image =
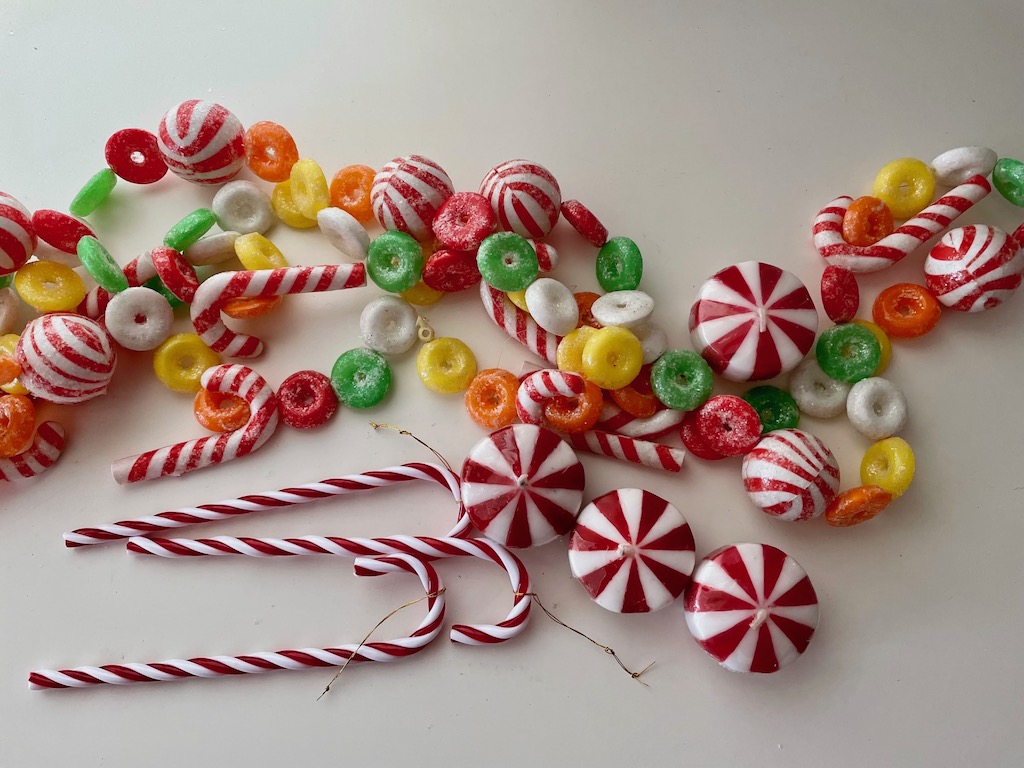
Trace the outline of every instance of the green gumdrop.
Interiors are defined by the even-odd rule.
[[[117,177],[111,169],[104,168],[88,180],[72,201],[69,207],[70,213],[79,217],[83,217],[92,213],[110,194],[117,182]]]
[[[1024,162],[1009,158],[1002,158],[997,161],[992,173],[993,184],[1002,196],[1011,203],[1017,206],[1024,207]]]

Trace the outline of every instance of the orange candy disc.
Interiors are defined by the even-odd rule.
[[[933,329],[941,316],[941,307],[938,301],[922,286],[910,283],[901,283],[889,287],[882,291],[876,299],[872,308],[873,321],[890,336],[900,338],[914,338],[924,335]]]
[[[295,141],[289,132],[281,125],[268,121],[254,123],[246,132],[244,138],[244,145],[247,164],[256,176],[267,182],[281,182],[289,179],[292,166],[300,159]]]
[[[842,232],[844,240],[851,245],[868,247],[894,232],[894,222],[892,213],[887,204],[878,198],[870,196],[864,196],[854,200],[849,206],[842,221]]]
[[[204,389],[200,389],[195,396],[194,405],[194,412],[197,422],[206,429],[215,432],[230,432],[245,426],[250,416],[250,407],[245,400],[233,394],[222,392],[214,392]]]
[[[23,452],[30,444],[35,430],[35,408],[32,402],[26,395],[3,395],[0,399],[0,457],[8,458]]]
[[[555,430],[571,434],[585,431],[593,428],[599,419],[603,403],[603,392],[597,385],[587,381],[583,393],[574,397],[555,397],[544,406],[545,423]]]
[[[646,418],[654,415],[659,406],[659,401],[653,393],[650,383],[650,374],[652,365],[645,365],[632,383],[623,388],[607,391],[614,403],[626,413],[636,418]]]
[[[330,184],[330,205],[344,210],[360,222],[364,224],[374,219],[370,201],[370,193],[376,170],[364,165],[350,165],[339,170],[333,178]]]
[[[876,485],[862,485],[843,492],[834,497],[827,507],[824,514],[828,524],[837,527],[849,527],[872,519],[885,509],[890,503],[893,497],[889,492]]]
[[[503,369],[494,368],[479,371],[471,382],[465,393],[465,406],[470,417],[480,426],[490,429],[496,429],[510,425],[516,419],[516,398],[520,380],[512,373]]]
[[[573,294],[579,309],[579,319],[577,327],[581,327],[585,325],[599,329],[603,326],[594,319],[591,309],[593,304],[601,296],[592,292],[578,292]]]
[[[11,383],[21,374],[21,367],[12,356],[0,353],[0,386]]]

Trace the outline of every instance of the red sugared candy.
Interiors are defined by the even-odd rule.
[[[137,184],[149,184],[160,180],[166,173],[168,168],[160,149],[156,136],[148,131],[137,128],[127,128],[116,132],[108,140],[105,146],[105,159],[108,165],[120,179]]]
[[[481,279],[475,252],[440,249],[429,257],[424,267],[422,275],[423,282],[430,288],[447,293],[453,293],[467,289],[479,283]]]
[[[699,431],[697,424],[698,411],[690,411],[685,416],[680,427],[680,437],[685,448],[692,454],[701,459],[711,461],[727,458],[713,449],[707,440]]]
[[[827,316],[836,324],[847,323],[854,319],[859,308],[860,297],[855,275],[851,270],[835,265],[828,265],[824,271],[821,280],[821,294],[823,306]]]
[[[457,192],[447,199],[438,210],[432,225],[433,233],[444,246],[457,251],[475,251],[486,237],[493,233],[497,225],[497,218],[488,201],[480,194],[468,192]]]
[[[596,247],[601,248],[608,240],[608,230],[589,209],[577,200],[567,200],[561,204],[561,214],[585,240]]]
[[[199,184],[213,185],[228,181],[240,171],[245,162],[244,129],[237,117],[223,106],[209,101],[188,100],[173,107],[163,116],[158,133],[158,147],[169,169],[183,179]]]
[[[13,197],[0,191],[0,275],[8,274],[17,271],[33,254],[37,246],[37,239],[28,210]]]
[[[293,374],[282,382],[276,393],[279,413],[283,422],[296,429],[309,429],[324,425],[335,413],[338,406],[338,399],[329,378],[323,374],[313,370],[303,370]]]
[[[722,456],[738,456],[746,453],[756,446],[761,436],[761,422],[756,410],[747,402],[738,397],[730,395],[721,395],[710,398],[696,410],[696,429],[711,450]]]
[[[54,210],[42,209],[35,211],[32,215],[32,224],[38,237],[51,246],[65,253],[76,254],[78,242],[84,236],[95,237],[95,234],[85,222],[71,215]]]

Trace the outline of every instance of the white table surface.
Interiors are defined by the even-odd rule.
[[[633,669],[657,661],[640,686],[597,649],[536,613],[526,634],[500,647],[466,648],[441,640],[405,663],[351,666],[325,699],[316,701],[331,671],[285,672],[231,679],[29,693],[25,675],[33,669],[356,642],[386,612],[423,592],[410,576],[357,580],[348,561],[223,559],[183,562],[130,557],[117,544],[69,552],[60,537],[70,528],[431,457],[410,439],[370,429],[368,418],[405,426],[457,463],[484,433],[463,415],[461,397],[436,397],[419,384],[412,355],[394,361],[395,387],[386,404],[367,414],[343,409],[327,427],[307,435],[283,428],[262,450],[241,461],[174,479],[119,488],[108,474],[111,460],[197,435],[189,398],[170,393],[152,377],[148,353],[123,353],[109,395],[82,405],[41,407],[69,430],[68,450],[48,475],[0,489],[0,766],[540,765],[844,766],[1018,764],[1024,748],[1019,709],[1024,602],[1021,598],[1021,381],[1024,296],[981,317],[947,313],[930,337],[896,345],[890,377],[903,387],[914,410],[905,436],[917,453],[918,473],[912,489],[875,522],[848,530],[770,520],[751,506],[740,483],[738,459],[713,465],[694,460],[676,477],[587,456],[587,499],[618,487],[641,486],[673,500],[692,524],[700,554],[736,541],[762,541],[784,548],[808,569],[821,600],[821,624],[805,657],[775,676],[739,676],[720,669],[688,636],[680,604],[653,615],[617,616],[598,608],[570,576],[563,542],[521,553],[544,602],[564,620],[614,648]],[[1023,8],[1018,2],[697,3],[311,3],[296,11],[287,4],[151,3],[52,3],[0,0],[0,186],[31,208],[62,208],[102,162],[105,138],[123,126],[154,128],[166,108],[186,98],[208,98],[229,106],[246,125],[265,118],[282,123],[328,172],[357,161],[377,167],[399,154],[422,153],[444,165],[458,189],[473,190],[489,167],[512,157],[532,158],[553,170],[566,198],[581,198],[614,232],[634,237],[647,258],[644,282],[673,345],[688,348],[687,313],[696,288],[712,272],[738,260],[766,260],[799,274],[815,295],[823,264],[809,241],[814,212],[838,194],[867,194],[877,169],[898,156],[932,157],[959,144],[987,144],[1003,155],[1024,157]],[[189,530],[182,535],[442,534],[453,514],[441,491],[409,488]],[[255,367],[274,385],[301,367],[327,371],[339,353],[358,344],[357,316],[376,288],[293,299],[277,315],[255,323],[268,348]],[[169,225],[213,194],[170,175],[150,189],[123,184],[89,221],[122,264],[159,240]],[[466,339],[483,367],[519,368],[532,357],[486,320],[472,291],[423,310],[439,333]],[[439,567],[448,586],[449,622],[503,618],[512,598],[499,570],[480,562],[448,562]],[[846,487],[855,485],[865,441],[846,422],[803,419],[838,455]],[[563,221],[554,233],[567,283],[593,290],[592,252]],[[319,235],[278,226],[270,234],[295,265],[337,260]],[[861,279],[863,317],[879,289],[896,281],[922,281],[920,251],[894,269]],[[1015,228],[1024,215],[994,193],[961,220]],[[376,637],[400,636],[420,622],[422,604],[392,619]]]

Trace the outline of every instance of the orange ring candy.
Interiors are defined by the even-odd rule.
[[[915,338],[930,332],[936,325],[941,315],[941,307],[939,303],[925,287],[910,283],[900,283],[884,289],[876,299],[872,308],[873,321],[890,336],[900,338]]]
[[[594,319],[591,309],[594,302],[600,298],[599,294],[591,292],[578,292],[573,294],[579,309],[579,320],[576,328],[586,325],[598,329],[604,327]]]
[[[623,388],[607,391],[609,396],[616,405],[628,414],[636,418],[646,418],[652,416],[658,410],[660,402],[653,393],[650,381],[650,375],[653,364],[649,364],[642,367],[640,372],[630,384]]]
[[[370,201],[370,193],[376,171],[368,166],[356,164],[344,167],[335,174],[330,184],[330,205],[345,211],[364,224],[374,219]]]
[[[842,221],[842,237],[847,243],[857,246],[870,246],[894,232],[894,222],[892,213],[888,205],[878,197],[864,196],[856,199],[849,205]]]
[[[825,517],[828,524],[835,527],[848,527],[865,522],[875,517],[889,505],[893,498],[892,494],[876,485],[862,485],[836,495],[826,508]]]
[[[244,145],[247,164],[256,176],[267,182],[281,182],[289,179],[292,166],[299,160],[299,154],[294,139],[285,127],[270,121],[262,121],[251,125],[244,135]]]
[[[597,385],[586,381],[584,392],[574,397],[555,397],[544,406],[545,424],[555,430],[571,434],[586,431],[595,426],[601,414],[603,403],[603,392]]]
[[[253,319],[267,314],[278,307],[284,296],[272,296],[263,298],[259,297],[239,297],[226,301],[222,309],[223,314],[234,319]]]
[[[14,381],[21,374],[21,367],[14,357],[6,354],[0,353],[0,385],[5,385]]]
[[[497,429],[510,425],[516,419],[516,398],[519,386],[519,380],[511,371],[498,368],[480,370],[471,382],[465,393],[465,405],[468,415],[479,425],[488,429]]]
[[[215,432],[230,432],[241,428],[248,422],[250,415],[250,407],[244,399],[233,394],[225,392],[215,392],[202,388],[197,393],[194,400],[194,414],[197,422],[206,429]]]
[[[3,395],[0,399],[0,457],[10,458],[26,450],[31,443],[35,428],[35,408],[31,400],[25,395]]]

